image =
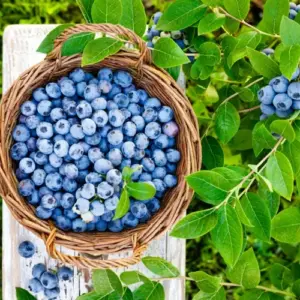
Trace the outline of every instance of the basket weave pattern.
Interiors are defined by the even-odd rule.
[[[15,219],[29,230],[45,241],[48,253],[54,258],[81,268],[109,268],[124,267],[137,263],[149,243],[160,236],[174,224],[182,215],[192,199],[193,193],[184,180],[186,175],[199,170],[201,163],[201,145],[199,137],[198,121],[194,114],[190,103],[174,80],[165,71],[154,66],[151,60],[151,53],[144,41],[131,31],[120,26],[108,24],[94,24],[90,25],[77,25],[64,31],[62,35],[56,40],[54,49],[43,61],[24,72],[14,83],[3,97],[0,107],[0,194],[5,201]],[[165,195],[161,208],[146,224],[140,225],[136,228],[117,233],[106,232],[84,233],[64,232],[56,228],[52,222],[39,219],[35,216],[35,208],[27,203],[25,199],[18,194],[17,186],[18,182],[13,171],[14,166],[9,154],[12,143],[12,131],[16,124],[21,104],[30,98],[34,89],[67,74],[73,69],[81,66],[81,55],[66,57],[60,57],[62,43],[71,35],[80,32],[100,32],[115,36],[122,36],[138,47],[137,51],[126,49],[96,64],[83,68],[87,71],[94,72],[103,67],[126,70],[131,73],[137,86],[147,91],[152,97],[156,97],[174,110],[175,118],[180,130],[177,140],[177,147],[182,157],[177,169],[178,185]],[[132,257],[112,260],[104,260],[95,256],[129,250],[133,249]],[[56,249],[57,244],[88,255],[71,256],[63,254]]]

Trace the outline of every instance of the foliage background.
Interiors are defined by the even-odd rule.
[[[74,0],[52,1],[54,0],[0,0],[0,34],[1,46],[5,26],[12,24],[49,24],[53,23],[57,24],[64,23],[79,23],[83,22],[82,16]],[[220,256],[214,248],[211,241],[208,236],[201,238],[187,241],[187,272],[198,270],[202,270],[210,274],[215,275],[222,273],[226,267]],[[267,279],[267,269],[263,267],[269,266],[276,262],[283,262],[298,255],[298,250],[296,247],[280,245],[274,241],[270,243],[257,242],[256,240],[249,240],[249,242],[255,250],[263,274],[262,283]],[[256,24],[260,20],[263,2],[259,0],[253,0],[251,4],[251,11],[248,17],[247,21],[252,24]],[[161,10],[173,0],[146,0],[144,2],[149,18],[156,10]],[[241,162],[241,157],[228,149],[224,149],[226,154],[225,163],[230,164]],[[187,282],[187,298],[191,299],[193,294],[197,292],[198,288],[192,282]],[[195,211],[201,209],[205,204],[195,199],[190,207],[190,211]],[[229,293],[230,299],[238,299],[239,289],[234,290],[235,295]],[[0,72],[0,97],[2,93],[2,72]],[[2,52],[1,50],[0,62],[0,66],[2,70]],[[2,230],[2,219],[0,225],[0,230]],[[2,215],[0,212],[0,219]]]

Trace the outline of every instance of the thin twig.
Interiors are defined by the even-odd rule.
[[[256,106],[248,109],[240,110],[239,113],[246,113],[254,111],[260,108],[260,106]]]

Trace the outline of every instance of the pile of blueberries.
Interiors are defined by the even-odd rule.
[[[140,223],[145,223],[160,207],[160,200],[168,189],[177,185],[176,169],[181,155],[176,148],[175,138],[179,130],[174,120],[174,114],[171,108],[163,105],[159,99],[150,97],[144,89],[137,89],[130,74],[122,70],[113,71],[108,68],[101,69],[96,76],[77,67],[66,77],[61,78],[56,82],[50,82],[44,87],[35,89],[31,99],[21,105],[21,114],[13,131],[14,144],[11,149],[11,157],[16,163],[16,176],[19,181],[19,193],[27,199],[30,204],[36,206],[36,216],[41,219],[53,219],[57,227],[65,231],[83,232],[88,231],[107,231],[118,232],[126,228],[136,227]],[[121,219],[113,220],[115,210],[118,204],[123,182],[121,173],[125,165],[137,170],[132,177],[132,181],[149,182],[156,187],[156,197],[148,201],[136,201],[131,199],[130,211]]]
[[[290,2],[290,6],[289,17],[290,19],[294,20],[300,11],[300,4],[298,5],[294,4],[296,3]]]
[[[298,68],[292,77],[292,81],[289,81],[286,77],[282,76],[276,77],[271,80],[268,85],[262,88],[258,92],[258,98],[261,103],[261,112],[262,110],[261,120],[263,120],[274,114],[281,118],[286,118],[290,116],[296,110],[300,110],[300,82],[294,81],[299,77],[300,73],[300,69]]]
[[[33,278],[29,280],[28,286],[28,290],[33,293],[36,294],[43,292],[45,297],[52,300],[57,299],[60,293],[59,282],[69,281],[73,278],[74,274],[73,270],[65,266],[58,268],[57,272],[50,271],[46,268],[45,264],[40,263],[33,266],[32,270],[32,274]],[[20,255],[25,258],[29,258],[33,256],[36,251],[35,247],[33,243],[29,241],[23,241],[19,246],[18,251]]]

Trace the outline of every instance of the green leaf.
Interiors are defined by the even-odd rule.
[[[157,25],[157,30],[171,31],[184,29],[192,25],[198,21],[205,14],[206,10],[206,5],[202,4],[200,0],[177,0],[168,7],[160,19]]]
[[[270,279],[273,285],[277,288],[281,290],[284,290],[289,287],[293,280],[293,278],[291,270],[281,264],[275,263],[276,264],[272,264],[272,265],[269,272],[270,276]]]
[[[290,201],[293,191],[294,184],[293,183],[294,180],[293,171],[291,164],[287,157],[281,152],[277,151],[276,153],[269,158],[266,167],[266,176],[270,181],[275,191],[280,195]]]
[[[181,274],[177,268],[167,261],[159,257],[154,257],[148,256],[142,258],[142,261],[146,268],[150,270],[153,273],[160,276],[165,277],[177,277]]]
[[[104,38],[99,38],[89,42],[86,46],[83,52],[82,63],[83,66],[87,65],[94,64],[101,61],[105,58],[116,53],[122,48],[123,44],[123,43],[114,39],[107,37],[102,37]]]
[[[204,166],[208,169],[212,169],[218,167],[222,167],[224,164],[224,154],[222,149],[219,143],[214,137],[210,136],[203,138],[202,143],[202,152],[203,158],[202,156]]]
[[[227,144],[235,135],[238,131],[240,124],[240,117],[236,109],[230,102],[226,102],[225,104],[221,104],[218,108],[216,112],[215,130],[218,137],[221,141],[222,143]]]
[[[86,32],[82,32],[84,33],[80,33],[72,35],[69,39],[65,41],[62,47],[62,55],[65,56],[70,56],[78,53],[82,53],[85,47],[88,43],[89,42],[94,39],[95,35],[94,33]]]
[[[259,188],[258,194],[262,200],[263,201],[265,202],[270,212],[271,218],[273,218],[277,213],[279,208],[280,202],[280,197],[277,193],[273,192],[271,192],[267,189],[261,186]]]
[[[133,293],[134,297],[134,300],[146,300],[144,299],[151,300],[163,300],[165,299],[165,295],[163,286],[158,282],[149,282],[151,283],[146,283],[137,288]]]
[[[238,169],[235,169],[235,166],[230,166],[232,167],[221,167],[215,168],[211,171],[213,171],[223,176],[228,181],[229,189],[233,188],[234,187],[240,183],[247,174],[247,170],[245,173],[245,170],[242,171]]]
[[[178,238],[193,239],[204,235],[210,231],[216,226],[217,222],[217,215],[215,209],[211,209],[207,210],[204,210],[196,212],[190,213],[176,224],[170,235]]]
[[[129,196],[130,196],[138,200],[148,200],[154,197],[156,193],[156,191],[155,187],[151,184],[144,182],[131,182],[126,185],[126,186]]]
[[[283,75],[290,80],[292,80],[291,79],[299,64],[300,56],[300,46],[298,45],[292,45],[285,47],[285,48],[281,54],[280,59],[280,69]]]
[[[290,161],[292,166],[295,177],[296,179],[300,174],[300,155],[299,157],[300,142],[297,140],[293,141],[295,142],[289,143],[287,142],[283,144],[283,152],[287,157]]]
[[[62,32],[68,28],[69,28],[74,25],[72,24],[63,24],[56,27],[51,31],[50,31],[39,46],[37,50],[39,52],[47,54],[51,52],[54,48],[54,41],[60,36]]]
[[[271,79],[281,74],[278,64],[273,60],[271,58],[260,52],[252,49],[251,48],[247,48],[247,52],[251,63],[254,70],[259,74],[267,78],[267,79]]]
[[[209,13],[201,19],[198,25],[198,35],[200,35],[215,31],[216,30],[217,30],[225,24],[225,15],[218,15],[214,13]]]
[[[229,189],[229,184],[227,180],[221,175],[215,172],[211,171],[201,171],[190,175],[185,178],[190,187],[200,196],[201,200],[205,202],[213,205],[217,205],[221,203],[226,197]]]
[[[120,278],[123,283],[127,285],[135,284],[141,282],[145,283],[150,282],[151,282],[150,279],[149,279],[141,273],[137,271],[125,271],[120,274]]]
[[[260,271],[258,263],[254,252],[252,248],[250,248],[250,249],[244,252],[240,257],[238,261],[235,266],[227,271],[227,275],[229,279],[232,283],[235,283],[240,285],[247,289],[255,288],[259,283],[260,281]]]
[[[218,211],[218,222],[216,227],[212,230],[211,234],[213,242],[215,246],[225,261],[228,266],[233,267],[237,262],[242,251],[243,245],[243,231],[241,223],[239,219],[235,210],[229,205],[223,205]]]
[[[299,24],[285,16],[282,19],[280,26],[280,34],[282,42],[285,46],[300,45],[300,24]]]
[[[199,56],[200,57],[196,60],[203,65],[214,66],[218,64],[220,62],[221,58],[221,53],[219,48],[216,43],[210,42],[206,42],[201,45],[198,50]]]
[[[217,292],[213,293],[207,293],[203,291],[201,291],[194,296],[192,300],[226,300],[226,295],[225,291],[223,287],[221,287]]]
[[[295,244],[300,242],[300,207],[291,207],[282,211],[273,218],[272,223],[272,227],[271,236],[278,241],[285,243],[291,244]]]
[[[288,16],[289,12],[289,0],[267,0],[267,1],[264,6],[263,14],[263,18],[261,23],[259,27],[263,30],[269,33],[274,34],[278,34],[280,29],[280,24],[283,16]]]
[[[292,292],[297,296],[299,297],[300,295],[300,279],[296,280],[293,284],[292,288]]]
[[[288,120],[276,120],[272,122],[270,126],[270,130],[274,133],[276,133],[285,138],[290,142],[293,142],[295,138],[295,134],[294,130],[292,126]]]
[[[160,38],[156,43],[154,47],[153,54],[153,60],[154,62],[158,67],[167,68],[178,66],[182,64],[185,64],[190,62],[188,58],[179,46],[170,38]]]
[[[26,290],[22,288],[18,287],[16,289],[16,294],[17,300],[36,300],[36,298]]]
[[[277,141],[266,127],[264,123],[262,122],[258,122],[255,126],[252,133],[252,143],[254,152],[257,157],[264,149],[272,149],[275,145]]]
[[[122,171],[122,176],[123,180],[127,182],[132,180],[131,179],[132,175],[137,171],[142,169],[143,168],[142,165],[138,165],[137,167],[133,168],[132,168],[125,166]]]
[[[223,5],[223,0],[202,0],[202,2],[208,6],[219,6]]]
[[[195,280],[198,288],[204,292],[209,293],[214,293],[218,291],[220,289],[221,285],[221,278],[212,276],[202,271],[197,271],[199,272],[192,272],[188,274],[189,276],[190,277]]]
[[[108,295],[112,293],[113,292],[117,292],[121,297],[123,293],[123,288],[121,283],[117,275],[112,270],[108,269],[104,269],[102,270],[98,269],[93,271],[92,276],[92,280],[94,288],[98,295],[103,297]]]
[[[76,0],[76,2],[80,9],[87,23],[91,23],[93,22],[91,14],[91,9],[93,4],[95,0]]]
[[[103,23],[118,24],[120,21],[122,14],[122,5],[121,0],[95,0],[92,7],[91,12],[93,23]]]
[[[273,293],[267,292],[263,290],[255,289],[250,290],[246,291],[240,299],[243,300],[283,300],[285,299],[281,296]]]
[[[247,215],[246,214],[240,202],[240,200],[236,200],[235,204],[235,208],[239,218],[242,224],[243,224],[248,227],[254,227],[251,222]]]
[[[224,5],[227,11],[232,15],[237,18],[241,20],[245,19],[248,14],[250,7],[250,0],[224,0]]]
[[[250,222],[254,227],[250,228],[250,231],[254,233],[255,236],[263,241],[268,242],[270,238],[271,226],[271,220],[270,213],[266,204],[262,200],[259,196],[253,193],[247,193],[241,200],[241,205],[246,215]]]
[[[131,290],[127,287],[124,289],[123,297],[122,295],[122,300],[133,300],[133,294]]]
[[[123,11],[122,16],[120,22],[120,24],[132,30],[137,34],[140,36],[143,36],[146,30],[146,15],[145,10],[143,4],[141,0],[121,0],[122,2]]]
[[[252,90],[248,88],[233,86],[232,85],[232,89],[237,93],[238,93],[238,97],[243,101],[246,102],[246,103],[255,101],[257,99]]]
[[[181,67],[179,66],[175,66],[177,67],[166,68],[166,71],[171,75],[173,79],[177,81],[179,77],[181,71]]]
[[[253,149],[252,142],[252,130],[244,129],[242,129],[237,132],[237,133],[228,144],[233,150],[243,151]]]
[[[130,206],[130,201],[128,193],[129,192],[125,189],[123,189],[115,212],[114,220],[122,218],[129,210]]]
[[[295,132],[296,136],[296,138],[299,142],[300,140],[300,120],[295,120],[293,123],[293,128]]]
[[[94,291],[87,293],[80,296],[75,299],[78,300],[102,300],[106,298],[107,300],[107,296],[106,296],[103,297],[99,295]]]

